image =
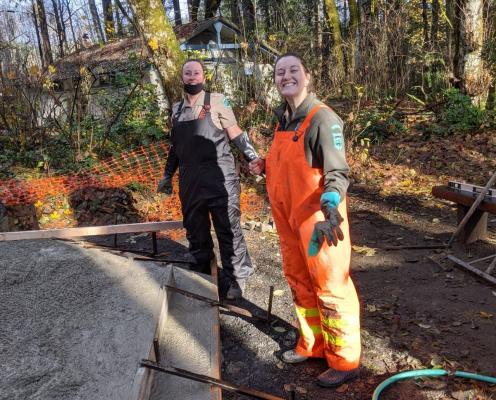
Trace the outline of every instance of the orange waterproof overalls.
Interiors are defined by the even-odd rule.
[[[340,226],[345,236],[344,240],[339,242],[337,246],[328,246],[325,242],[316,256],[308,256],[308,248],[315,223],[325,219],[320,207],[320,198],[323,192],[323,169],[310,167],[305,157],[304,136],[313,116],[323,105],[315,105],[308,114],[303,122],[296,131],[278,131],[277,125],[274,135],[274,139],[266,159],[266,171],[267,187],[274,220],[279,235],[283,262],[283,270],[292,292],[300,329],[300,336],[296,349],[297,354],[310,357],[325,357],[330,367],[342,371],[358,368],[361,349],[359,317],[359,303],[355,288],[349,274],[351,247],[347,214],[346,198],[342,200],[338,209],[344,220]]]

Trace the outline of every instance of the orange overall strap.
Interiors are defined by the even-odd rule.
[[[303,135],[310,124],[313,117],[321,108],[329,108],[329,107],[323,104],[317,104],[311,109],[305,118],[303,122],[299,127],[296,132],[296,135],[298,138]]]

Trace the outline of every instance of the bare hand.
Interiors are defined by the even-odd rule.
[[[257,158],[255,159],[249,163],[249,172],[255,175],[259,175],[264,171],[265,167],[265,162],[264,160],[260,158]]]

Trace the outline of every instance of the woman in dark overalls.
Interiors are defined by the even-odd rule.
[[[224,277],[229,280],[226,298],[233,299],[242,297],[246,279],[254,272],[240,225],[240,185],[233,156],[230,149],[229,140],[240,150],[248,161],[256,160],[258,157],[246,133],[239,127],[229,104],[222,94],[205,92],[204,88],[205,78],[203,65],[198,60],[187,60],[183,66],[182,73],[185,94],[182,100],[173,106],[172,119],[171,144],[163,178],[159,183],[157,191],[168,194],[172,193],[172,177],[179,167],[179,194],[182,206],[183,221],[189,243],[190,252],[197,261],[193,268],[199,272],[210,273],[210,263],[214,257],[213,242],[210,232],[212,220],[219,244]]]

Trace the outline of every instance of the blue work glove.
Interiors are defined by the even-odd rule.
[[[171,178],[167,177],[164,177],[163,179],[159,181],[157,189],[157,193],[162,193],[167,195],[171,195],[173,190],[172,187],[172,182]]]
[[[315,224],[308,249],[308,255],[313,256],[317,255],[321,248],[325,240],[330,247],[332,245],[337,246],[339,240],[344,240],[344,235],[339,225],[344,221],[337,208],[341,200],[338,192],[327,192],[322,194],[320,201],[322,211],[326,219]]]

